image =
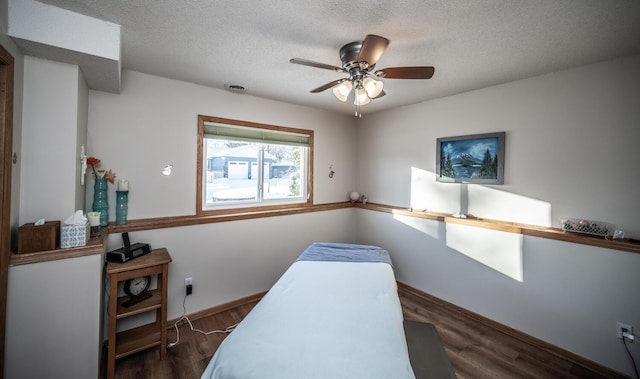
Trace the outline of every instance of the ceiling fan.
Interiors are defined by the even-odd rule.
[[[318,93],[333,87],[333,93],[341,101],[345,102],[353,89],[355,95],[354,102],[356,106],[355,117],[361,117],[360,106],[369,103],[371,99],[376,99],[385,95],[382,81],[376,80],[372,77],[390,79],[430,79],[434,73],[434,66],[391,67],[374,71],[376,63],[391,42],[383,37],[371,34],[366,36],[364,40],[351,42],[341,47],[339,51],[342,67],[321,63],[299,58],[290,59],[291,63],[331,70],[349,75],[350,76],[332,81],[310,91],[312,93]]]

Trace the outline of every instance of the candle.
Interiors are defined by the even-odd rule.
[[[100,226],[100,212],[87,212],[87,215],[89,220],[90,226]]]
[[[129,182],[126,180],[120,180],[119,182],[118,180],[117,191],[128,191],[129,189]]]

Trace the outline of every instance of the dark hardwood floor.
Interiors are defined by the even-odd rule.
[[[465,314],[456,311],[418,295],[401,286],[399,292],[405,319],[433,323],[437,328],[448,356],[459,379],[472,378],[601,378],[616,377],[615,375],[601,374],[562,358],[553,353],[511,336],[477,321]],[[187,323],[179,326],[180,340],[178,344],[168,350],[166,360],[161,362],[158,348],[147,350],[118,360],[116,364],[116,379],[186,379],[199,378],[215,351],[226,335],[220,334],[204,335],[190,331]],[[229,326],[238,323],[252,309],[256,302],[252,302],[221,313],[194,321],[194,327],[205,331],[216,330],[223,330]],[[175,328],[171,328],[168,333],[168,343],[174,342],[176,338]]]
[[[554,352],[535,345],[524,339],[517,338],[482,322],[471,316],[471,312],[455,310],[451,305],[443,305],[439,299],[430,299],[429,295],[421,296],[407,290],[407,286],[400,286],[399,293],[405,319],[432,323],[436,326],[448,357],[459,379],[470,378],[579,378],[596,379],[625,377],[600,366],[601,372],[572,361],[570,356],[563,357]]]

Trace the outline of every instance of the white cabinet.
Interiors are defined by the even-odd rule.
[[[98,378],[102,343],[103,261],[103,253],[33,263],[13,265],[9,266],[7,300],[5,362],[5,378]]]

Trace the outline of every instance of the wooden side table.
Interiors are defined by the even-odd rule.
[[[115,360],[155,346],[160,346],[160,355],[162,360],[166,359],[167,335],[167,297],[168,265],[172,260],[166,248],[161,248],[153,250],[148,254],[123,263],[107,262],[106,273],[110,277],[109,294],[109,324],[107,374],[107,378],[112,379],[115,373]],[[152,296],[129,307],[124,307],[123,303],[130,297],[118,297],[118,283],[134,278],[157,275],[157,288],[150,291]],[[117,333],[116,329],[117,321],[127,317],[152,311],[156,312],[155,322]]]

